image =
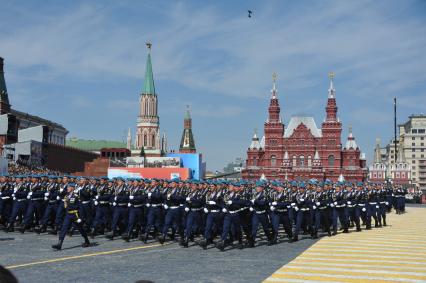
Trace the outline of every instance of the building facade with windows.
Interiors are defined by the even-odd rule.
[[[337,114],[336,93],[333,83],[333,76],[331,72],[326,109],[326,117],[320,128],[318,128],[313,117],[299,116],[292,117],[286,128],[280,115],[280,107],[274,78],[272,93],[268,110],[268,117],[264,124],[264,136],[260,139],[255,132],[247,152],[246,166],[242,172],[242,177],[249,179],[258,179],[262,177],[269,179],[304,180],[314,178],[321,180],[329,179],[335,181],[343,178],[349,181],[362,181],[366,179],[367,173],[365,155],[361,151],[356,142],[351,127],[345,144],[341,142],[342,124]]]

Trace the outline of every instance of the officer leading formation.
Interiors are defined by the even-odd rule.
[[[386,216],[394,207],[398,215],[404,213],[406,189],[401,187],[375,183],[358,183],[309,180],[308,182],[250,181],[229,182],[225,181],[191,181],[129,178],[93,178],[69,176],[29,175],[21,175],[11,176],[5,175],[0,177],[0,224],[5,232],[27,232],[59,234],[58,243],[51,248],[61,250],[66,234],[72,235],[76,229],[84,239],[83,247],[90,247],[89,237],[93,239],[103,235],[112,241],[119,237],[126,242],[135,239],[145,243],[154,240],[162,244],[168,241],[178,241],[181,246],[188,247],[190,242],[195,242],[205,249],[210,245],[214,245],[222,251],[228,246],[234,245],[238,248],[254,247],[263,234],[266,238],[268,245],[274,245],[287,237],[291,242],[298,241],[301,233],[317,238],[321,235],[335,236],[340,228],[345,233],[349,233],[351,228],[357,232],[387,225]],[[284,232],[280,234],[280,226]]]

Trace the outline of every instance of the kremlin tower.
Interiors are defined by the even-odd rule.
[[[192,120],[190,114],[189,106],[187,106],[187,108],[184,120],[184,128],[181,140],[180,146],[179,153],[196,153],[195,143],[192,131]]]

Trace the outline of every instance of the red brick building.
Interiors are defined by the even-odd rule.
[[[242,172],[242,178],[257,179],[264,177],[271,179],[303,180],[314,178],[321,180],[329,179],[335,181],[342,177],[349,181],[361,181],[366,179],[367,173],[365,156],[360,150],[356,143],[350,126],[349,135],[344,147],[341,142],[342,124],[337,115],[338,108],[336,103],[335,90],[333,84],[333,74],[330,74],[330,85],[326,108],[326,118],[319,129],[312,117],[293,116],[290,120],[286,128],[280,116],[280,108],[274,79],[267,120],[264,124],[264,135],[260,141],[255,132],[247,153],[246,167]]]

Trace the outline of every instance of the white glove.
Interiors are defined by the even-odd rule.
[[[57,195],[56,200],[60,200],[60,197],[58,196]]]
[[[316,202],[316,206],[320,206],[320,202]]]
[[[347,201],[347,204],[350,205],[351,205],[351,201]]]
[[[376,205],[376,208],[379,209],[379,207],[380,206]]]
[[[203,209],[205,213],[208,213],[209,212],[207,208],[205,208]]]
[[[337,202],[334,202],[334,205],[337,205]]]
[[[151,197],[152,193],[150,191],[148,194],[148,197]]]
[[[0,190],[0,195],[1,197],[2,193]]]
[[[190,202],[188,201],[190,201],[190,197],[186,197],[186,201]]]
[[[250,207],[249,209],[250,211],[254,211],[253,207]]]
[[[297,207],[294,208],[296,212],[297,211],[300,209]]]
[[[232,200],[230,200],[226,203],[229,205],[233,204],[232,203]]]
[[[216,203],[215,201],[209,201],[208,204],[213,205],[217,204]]]
[[[386,205],[389,205],[389,202],[385,202]]]
[[[27,195],[27,199],[30,200],[31,199],[31,195]]]
[[[60,193],[62,193],[64,189],[62,188],[58,191],[60,191]]]
[[[33,193],[34,192],[29,192],[28,196],[31,196]]]
[[[291,203],[291,205],[293,208],[296,204],[295,203]]]
[[[49,199],[46,197],[44,197],[44,200],[47,201]]]
[[[274,206],[270,206],[270,210],[273,211],[276,209]]]
[[[168,209],[168,205],[166,204],[163,205],[164,209]]]
[[[303,198],[299,200],[302,202],[305,200]]]
[[[128,207],[131,207],[132,204],[130,203],[128,203]]]
[[[99,199],[99,195],[96,195],[95,199]]]
[[[16,200],[16,197],[13,197],[13,200]]]
[[[113,206],[116,206],[118,204],[115,202],[113,202]]]
[[[226,207],[225,209],[224,207],[222,210],[223,213],[226,213],[227,211]]]
[[[256,199],[252,199],[251,201],[254,205],[255,200]]]
[[[184,210],[187,212],[189,212],[191,210],[187,207],[186,206]]]
[[[114,201],[117,201],[117,196],[115,196],[114,199]]]
[[[275,200],[273,203],[272,201],[272,206],[276,206],[277,204],[277,202]]]
[[[98,201],[94,201],[94,205],[97,206],[98,205]]]
[[[77,220],[77,223],[81,223],[82,221],[79,217]]]
[[[366,208],[362,208],[362,211],[365,212],[366,210]]]
[[[146,207],[150,207],[151,205],[148,203],[147,202]]]
[[[12,197],[15,197],[15,194],[13,192]]]
[[[46,192],[44,195],[47,197],[48,195],[49,197],[49,192]]]
[[[332,203],[331,202],[330,207],[334,207],[334,204]]]
[[[129,197],[130,200],[133,200],[134,198],[133,194],[132,196],[131,194]]]
[[[314,209],[318,208],[314,205],[313,208]]]

